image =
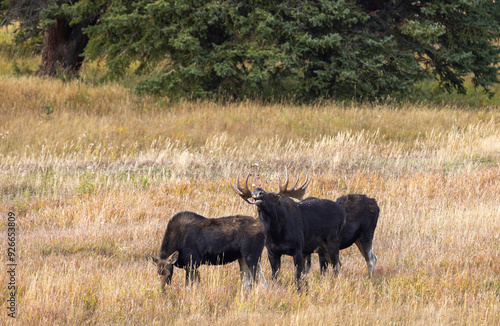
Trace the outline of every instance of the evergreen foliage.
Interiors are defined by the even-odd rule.
[[[133,64],[139,63],[138,72],[155,72],[138,86],[138,90],[180,96],[202,97],[219,95],[237,98],[279,96],[291,94],[301,98],[336,97],[353,97],[374,98],[407,93],[422,79],[435,77],[445,90],[465,93],[464,78],[471,74],[473,85],[489,92],[494,83],[498,83],[500,49],[498,43],[500,36],[500,2],[491,0],[427,0],[421,1],[375,0],[302,1],[296,0],[263,1],[219,0],[204,1],[194,0],[94,0],[64,1],[37,0],[43,4],[36,26],[42,28],[58,15],[64,15],[74,24],[91,15],[99,15],[98,23],[85,29],[90,38],[84,55],[91,59],[105,56],[110,75],[119,76]],[[2,8],[13,8],[13,0],[0,0]]]

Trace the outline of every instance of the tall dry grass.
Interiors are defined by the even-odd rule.
[[[9,211],[17,213],[17,317],[14,322],[3,309],[0,322],[26,325],[49,324],[252,324],[261,325],[376,324],[475,324],[497,325],[500,321],[500,115],[498,108],[465,111],[450,107],[389,103],[349,105],[330,102],[299,106],[287,104],[184,102],[170,103],[167,99],[139,97],[114,84],[96,87],[75,81],[67,83],[36,78],[0,76],[0,185],[1,243],[6,243],[6,218]],[[341,251],[342,269],[338,278],[320,276],[316,256],[308,280],[308,292],[300,295],[294,290],[291,258],[284,259],[280,281],[241,294],[237,264],[201,267],[202,283],[185,289],[183,271],[175,270],[172,286],[162,295],[155,269],[144,258],[158,249],[169,218],[178,211],[191,210],[210,217],[239,213],[256,216],[255,210],[232,192],[226,181],[240,172],[253,171],[252,183],[272,190],[286,166],[294,175],[309,172],[312,180],[307,195],[333,199],[347,193],[364,193],[377,199],[381,210],[373,248],[379,259],[375,276],[368,279],[364,261],[355,247]],[[0,273],[0,300],[5,303],[8,297],[6,273]],[[264,251],[263,271],[270,280],[270,268]]]

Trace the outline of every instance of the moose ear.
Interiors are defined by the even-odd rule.
[[[151,261],[155,264],[157,264],[159,260],[159,259],[151,255],[149,255],[146,257],[147,261]]]
[[[175,264],[177,261],[179,256],[179,252],[177,251],[174,252],[174,253],[169,256],[166,260],[166,263],[169,264]]]

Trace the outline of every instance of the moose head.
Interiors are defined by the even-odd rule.
[[[166,285],[170,285],[173,273],[173,265],[177,262],[180,252],[176,251],[165,259],[158,258],[151,255],[150,254],[149,258],[157,267],[157,272],[160,277],[160,281],[162,290],[164,290]]]
[[[267,200],[276,196],[284,196],[294,198],[299,200],[303,199],[305,192],[310,182],[308,173],[304,182],[298,187],[296,186],[299,182],[300,176],[298,176],[293,186],[288,190],[289,179],[288,172],[286,169],[286,180],[283,185],[280,177],[279,180],[279,191],[275,192],[267,192],[259,187],[250,192],[248,185],[248,180],[251,174],[249,172],[246,177],[244,186],[240,186],[240,174],[238,174],[236,182],[236,187],[230,180],[230,185],[234,191],[244,199],[248,203],[257,205],[261,205]]]

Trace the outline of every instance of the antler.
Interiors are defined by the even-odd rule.
[[[299,200],[302,200],[304,195],[307,188],[310,183],[309,176],[309,174],[306,175],[306,178],[302,185],[297,188],[295,188],[299,182],[300,174],[297,178],[297,179],[291,189],[287,189],[289,178],[287,168],[286,170],[286,181],[282,186],[281,179],[280,177],[279,180],[279,192],[276,194],[295,198]]]
[[[240,177],[240,173],[238,173],[236,183],[236,189],[231,180],[229,182],[232,189],[246,201],[251,204],[255,204],[248,199],[252,197],[252,194],[248,187],[248,181],[250,174],[249,172],[248,174],[245,181],[245,185],[244,187],[240,186],[239,177]]]

